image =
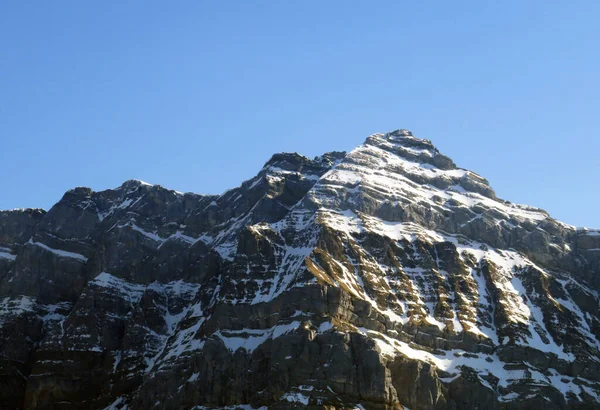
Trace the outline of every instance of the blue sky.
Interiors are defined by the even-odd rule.
[[[600,227],[598,179],[600,175],[600,30],[598,1],[441,1],[419,2],[391,1],[252,1],[3,2],[0,8],[0,209],[23,207],[50,207],[71,186],[89,186],[96,190],[119,186],[125,179],[136,178],[182,191],[218,193],[255,175],[272,153],[293,150],[311,157],[332,150],[350,150],[373,133],[408,127],[417,137],[428,138],[459,165],[487,177],[500,197],[544,208],[555,217],[571,224]]]

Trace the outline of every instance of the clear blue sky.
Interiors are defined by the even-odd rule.
[[[408,127],[416,136],[430,139],[459,165],[484,175],[502,198],[547,209],[552,215],[571,224],[600,227],[600,27],[600,1],[344,1],[74,1],[2,2],[0,13],[0,209],[20,207],[50,207],[71,186],[89,186],[96,190],[119,186],[125,179],[136,178],[182,191],[218,193],[254,175],[273,152],[296,151],[311,157],[330,150],[350,150],[372,133]]]

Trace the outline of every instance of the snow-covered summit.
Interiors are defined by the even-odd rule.
[[[133,179],[114,189],[96,192],[88,188],[71,189],[50,211],[0,212],[0,354],[6,358],[2,376],[10,388],[0,388],[0,402],[10,407],[47,408],[294,408],[328,406],[332,408],[433,408],[551,409],[600,407],[600,234],[597,230],[573,228],[552,218],[544,211],[498,199],[486,179],[456,165],[429,141],[416,138],[407,129],[372,135],[350,152],[333,152],[311,159],[296,153],[275,154],[255,176],[220,195],[183,194]]]
[[[129,179],[122,184],[121,187],[126,188],[138,187],[143,186],[150,187],[154,186],[154,185],[138,179]]]

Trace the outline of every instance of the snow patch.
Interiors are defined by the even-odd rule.
[[[80,254],[66,251],[52,248],[40,242],[34,242],[31,238],[27,244],[40,247],[52,253],[62,257],[76,259],[84,262],[88,262],[88,258]]]
[[[234,352],[241,348],[249,352],[251,352],[257,348],[268,339],[275,339],[282,335],[292,331],[300,327],[300,321],[295,321],[288,324],[282,325],[277,325],[271,328],[265,329],[253,329],[231,330],[220,330],[214,333],[213,335],[221,339],[225,345],[230,351]]]

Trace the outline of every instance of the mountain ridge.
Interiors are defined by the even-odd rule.
[[[132,178],[125,180],[122,184],[117,187],[95,191],[91,188],[86,186],[76,186],[66,191],[65,194],[71,191],[79,189],[88,189],[97,193],[116,190],[126,185],[148,186],[151,187],[155,186],[184,195],[193,195],[207,197],[216,197],[221,196],[233,189],[241,187],[241,185],[256,178],[256,177],[241,182],[243,183],[234,188],[228,188],[220,194],[214,194],[202,193],[191,191],[178,191],[159,184],[153,184],[137,178]],[[420,142],[428,145],[439,154],[439,150],[433,144],[431,140],[413,137],[412,132],[405,129],[398,129],[386,134],[393,135],[409,136],[413,138],[415,142]],[[272,155],[270,159],[266,161],[261,170],[267,168],[277,157],[286,156],[296,156],[301,158],[310,159],[310,158],[296,151],[292,152],[283,152]],[[600,228],[594,228],[590,226],[577,226],[563,222],[555,218],[551,218],[577,230],[600,231]],[[37,211],[41,211],[48,212],[43,208],[34,208],[17,208],[2,210],[0,212]],[[525,204],[516,203],[509,200],[502,200],[520,207],[536,209],[550,215],[547,211],[541,208]],[[484,177],[470,169],[459,167],[453,164],[456,169],[467,171],[483,180],[489,187],[489,183]],[[321,156],[316,156],[314,159],[330,154],[338,154],[345,155],[346,151],[333,151],[325,153]],[[377,133],[368,137],[367,140],[372,137],[385,134]]]
[[[317,408],[473,408],[598,408],[600,401],[600,251],[600,231],[574,228],[550,217],[545,211],[500,200],[483,177],[457,166],[428,140],[417,139],[407,129],[372,135],[350,153],[332,152],[311,159],[296,153],[273,154],[256,176],[217,196],[182,193],[130,179],[117,188],[96,192],[81,186],[68,191],[49,211],[0,212],[0,333],[3,337],[0,398],[18,408],[175,408],[201,406],[212,408],[288,408],[310,406]]]
[[[66,191],[65,194],[71,191],[79,189],[87,189],[98,193],[117,190],[127,185],[132,185],[153,187],[154,186],[183,195],[193,195],[207,197],[216,197],[221,196],[234,189],[239,188],[245,183],[253,180],[256,176],[248,180],[243,181],[238,187],[228,188],[220,194],[212,194],[189,191],[182,192],[164,186],[160,184],[154,184],[135,178],[126,179],[122,184],[117,187],[95,191],[91,188],[86,186],[76,186]],[[418,145],[423,144],[429,147],[439,155],[452,160],[440,153],[431,140],[418,138],[414,137],[411,131],[404,129],[398,129],[385,134],[381,133],[373,134],[367,138],[366,143],[373,137],[381,135],[391,135],[405,137],[411,137],[414,142]],[[522,204],[503,199],[500,200],[520,207],[536,209],[545,213],[550,217],[558,222],[581,231],[600,231],[600,228],[594,228],[590,226],[577,226],[563,222],[553,217],[544,209],[526,204]],[[296,151],[292,152],[283,152],[274,154],[266,161],[261,170],[263,170],[279,157],[293,156],[310,160],[310,158]],[[481,175],[469,169],[456,166],[452,161],[453,169],[467,171],[484,181],[489,187],[489,182]],[[14,208],[12,209],[0,210],[0,212],[37,211],[41,210],[47,212],[47,210],[40,208]],[[331,151],[319,156],[314,157],[313,160],[330,154],[337,155],[347,155],[346,151]],[[365,144],[363,143],[359,147]]]

